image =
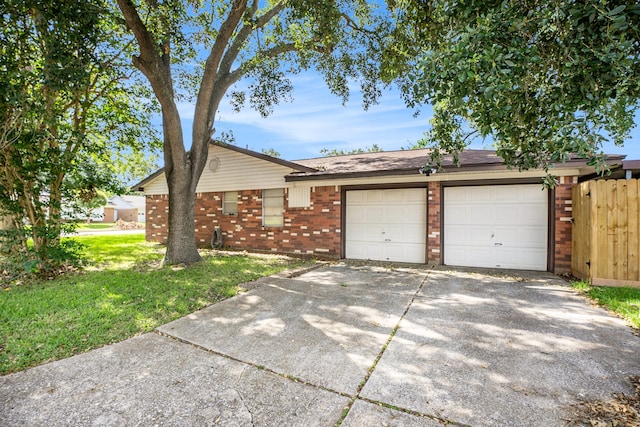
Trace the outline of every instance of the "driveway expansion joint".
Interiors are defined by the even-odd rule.
[[[247,361],[219,352],[188,340],[171,335],[156,329],[154,332],[158,335],[195,348],[204,352],[222,357],[258,370],[272,374],[291,381],[297,383],[335,394],[344,397],[351,398],[352,396],[347,393],[334,390],[330,388],[315,384],[297,377],[268,368],[261,364],[258,364]]]
[[[451,421],[435,416],[397,407],[389,404],[361,397],[360,394],[375,370],[378,363],[394,337],[399,328],[401,323],[409,311],[415,300],[427,281],[433,268],[430,268],[413,295],[406,307],[377,356],[366,374],[364,379],[359,385],[355,393],[351,398],[341,418],[335,426],[340,426],[348,415],[354,403],[358,400],[364,401],[381,406],[425,418],[429,418],[447,424],[451,424]]]

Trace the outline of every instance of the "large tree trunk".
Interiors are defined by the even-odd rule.
[[[184,146],[183,135],[179,112],[176,106],[171,71],[171,47],[168,20],[166,16],[161,20],[163,24],[167,24],[166,31],[159,39],[147,28],[132,0],[118,0],[118,5],[138,42],[141,55],[133,57],[133,64],[145,74],[162,108],[164,144],[165,174],[169,190],[169,225],[167,247],[164,262],[170,264],[198,262],[202,259],[198,253],[195,235],[195,197],[197,185],[206,163],[210,134],[219,102],[229,85],[238,80],[240,73],[232,78],[221,79],[218,70],[231,37],[241,22],[247,7],[247,0],[233,0],[227,19],[222,23],[206,63],[195,107],[191,151],[187,153]],[[230,49],[234,52],[226,61],[224,74],[228,76],[229,68],[234,63],[240,44],[237,49]],[[243,43],[251,32],[247,30],[242,40]],[[152,8],[157,8],[158,4],[150,1]],[[158,44],[162,46],[162,51],[158,53]]]
[[[194,263],[203,260],[197,250],[195,235],[195,192],[190,191],[191,182],[190,175],[190,168],[186,168],[182,170],[178,171],[180,168],[176,168],[174,163],[174,168],[170,176],[167,177],[169,186],[169,225],[167,247],[164,260],[164,263],[170,264],[187,263]]]
[[[194,263],[202,260],[197,248],[195,234],[195,191],[201,172],[194,174],[194,167],[191,154],[184,152],[182,128],[177,107],[173,104],[163,109],[164,148],[165,160],[165,174],[169,190],[168,237],[164,263],[169,264]]]

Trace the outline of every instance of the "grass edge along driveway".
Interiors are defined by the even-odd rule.
[[[68,357],[151,331],[160,325],[176,319],[243,291],[238,285],[287,269],[312,262],[283,256],[252,254],[229,254],[222,252],[202,251],[204,261],[192,266],[160,266],[164,249],[161,245],[144,242],[144,235],[122,235],[73,237],[85,245],[84,251],[89,263],[82,272],[65,274],[53,280],[37,281],[0,288],[0,375],[20,371],[43,363]]]

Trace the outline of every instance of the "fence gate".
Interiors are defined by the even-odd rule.
[[[606,180],[588,181],[574,187],[572,191],[573,209],[572,252],[572,274],[579,278],[590,278],[593,285],[620,286],[640,286],[640,201],[638,179],[628,180]]]

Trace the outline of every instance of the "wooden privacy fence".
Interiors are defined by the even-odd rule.
[[[572,233],[572,274],[580,279],[590,278],[593,285],[618,286],[640,286],[640,197],[639,193],[640,187],[636,178],[627,180],[606,180],[588,181],[574,187],[572,191],[573,226]]]

